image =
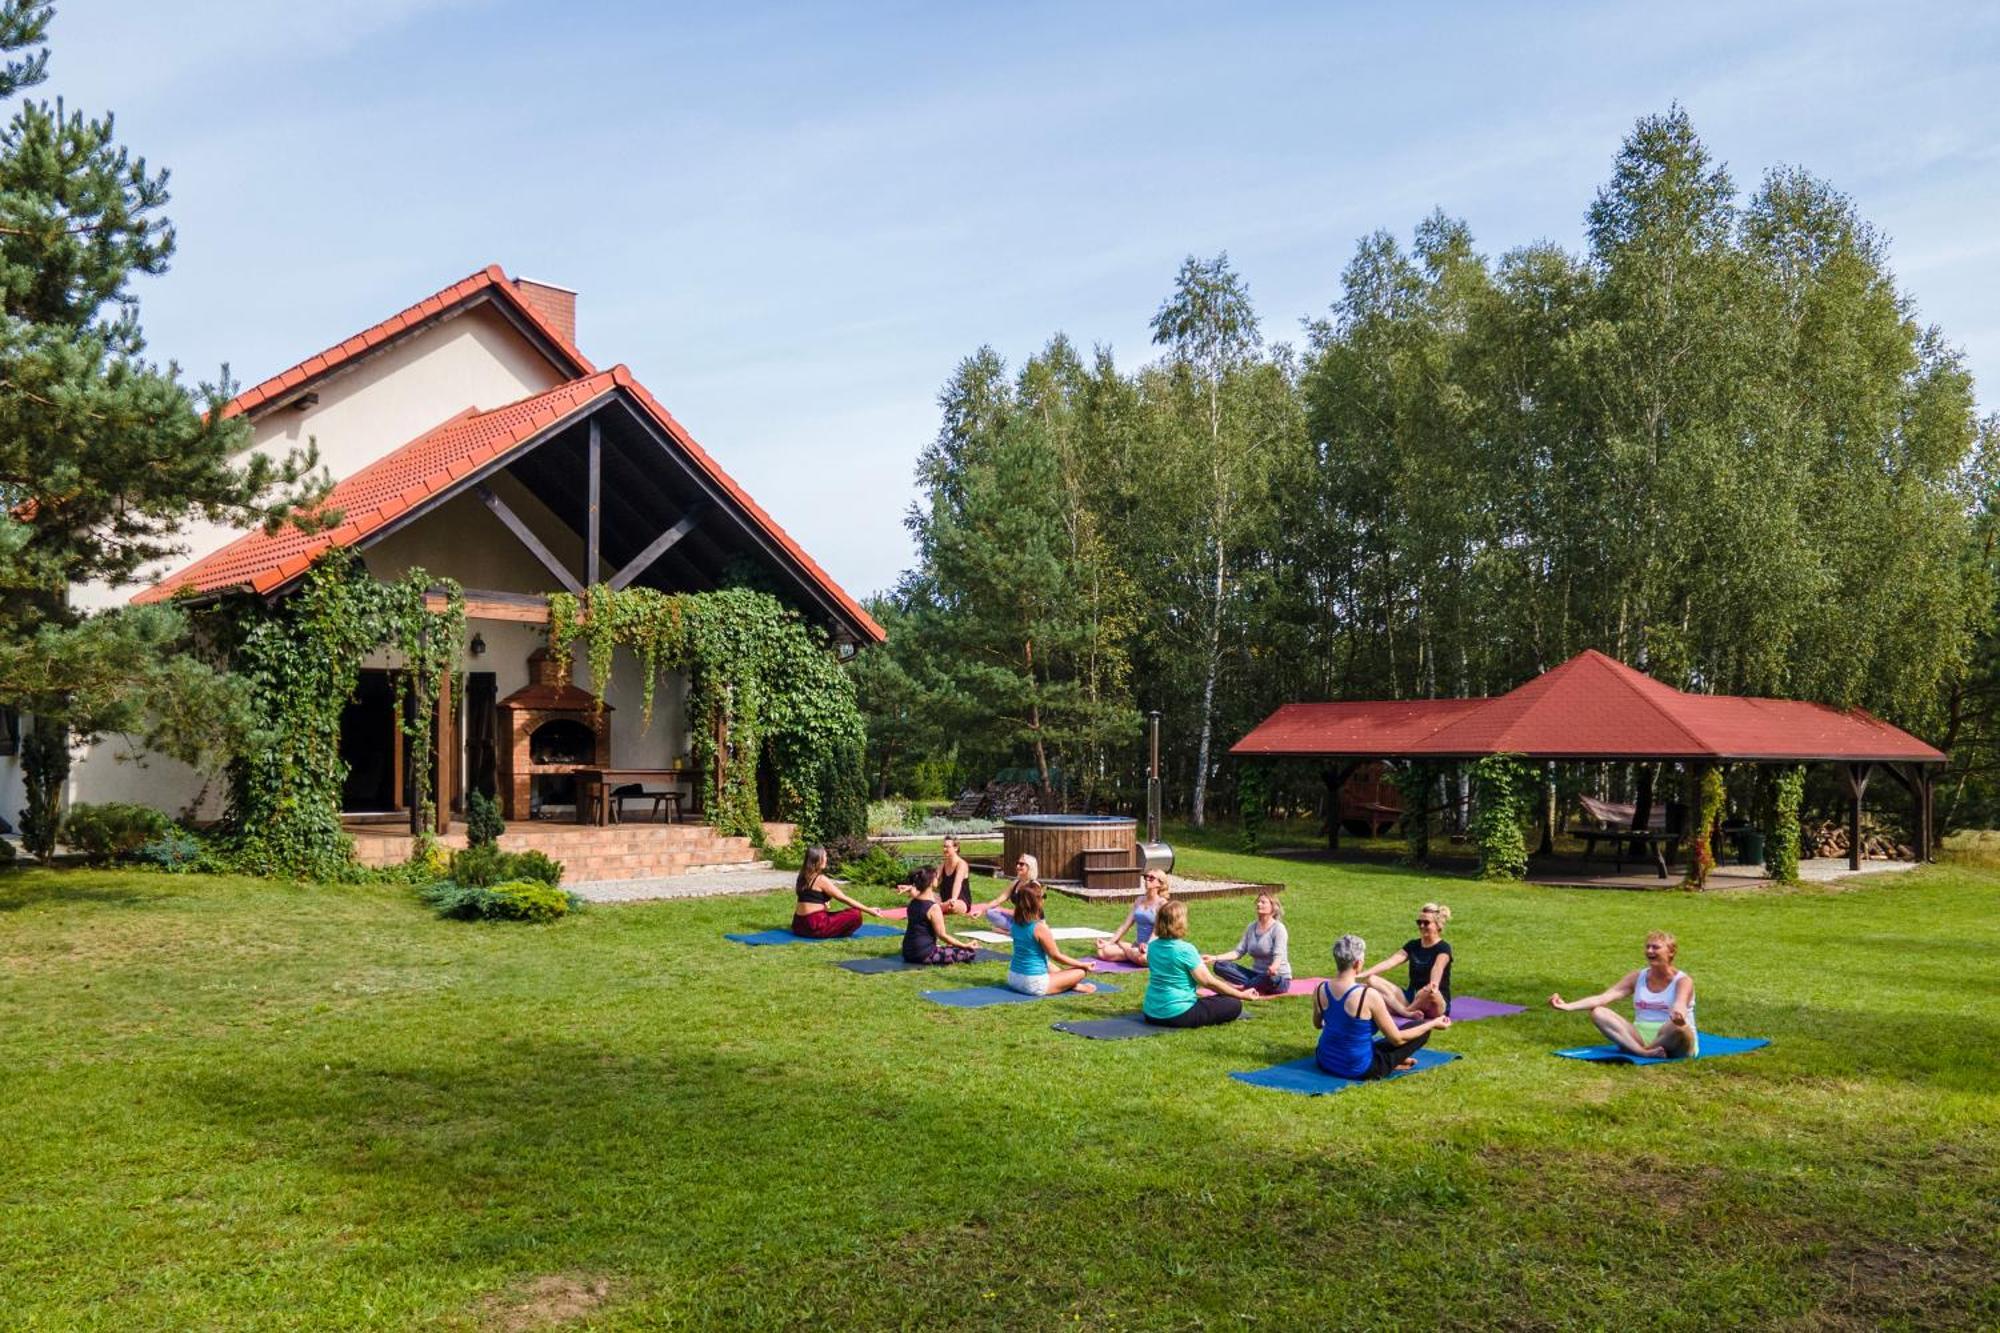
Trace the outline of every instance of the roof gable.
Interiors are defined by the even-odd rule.
[[[529,335],[528,340],[565,376],[590,375],[596,370],[567,334],[552,323],[538,304],[522,293],[498,265],[490,265],[378,323],[237,394],[223,407],[224,416],[255,415],[306,390],[312,383],[384,347],[480,302],[493,301]]]
[[[364,546],[395,524],[413,519],[615,397],[625,399],[669,439],[805,583],[818,590],[863,638],[879,642],[887,636],[880,626],[754,501],[621,364],[487,412],[466,409],[337,483],[325,506],[341,515],[335,528],[311,533],[289,524],[273,534],[253,530],[137,594],[135,602],[154,602],[178,595],[207,595],[242,589],[266,595],[280,592],[305,573],[317,556],[334,547]]]

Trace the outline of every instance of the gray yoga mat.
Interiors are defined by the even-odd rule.
[[[837,964],[842,969],[861,974],[874,974],[910,971],[939,973],[959,964],[941,965],[920,964],[907,962],[899,954],[878,957],[844,960]],[[980,948],[971,961],[975,963],[1009,961],[1008,954]]]

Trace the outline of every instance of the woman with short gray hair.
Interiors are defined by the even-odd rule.
[[[1351,933],[1339,937],[1332,948],[1339,973],[1330,983],[1322,983],[1315,993],[1314,1022],[1322,1030],[1315,1052],[1316,1063],[1324,1072],[1350,1080],[1376,1079],[1413,1067],[1415,1054],[1425,1045],[1431,1032],[1448,1028],[1453,1020],[1442,1014],[1399,1031],[1385,998],[1360,976],[1367,953],[1364,939]]]

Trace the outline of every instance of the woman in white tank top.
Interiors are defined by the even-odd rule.
[[[1678,946],[1673,934],[1655,930],[1645,938],[1646,967],[1629,974],[1602,993],[1574,1001],[1564,1001],[1558,993],[1550,995],[1550,1007],[1567,1012],[1587,1009],[1601,1034],[1632,1055],[1653,1058],[1691,1057],[1699,1053],[1693,978],[1673,966]],[[1633,1000],[1634,1018],[1629,1021],[1610,1007],[1613,1002],[1629,997]]]

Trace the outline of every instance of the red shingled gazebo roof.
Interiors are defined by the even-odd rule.
[[[1237,756],[1379,759],[1403,758],[1466,759],[1501,753],[1551,760],[1625,759],[1914,763],[1943,764],[1944,753],[1860,709],[1842,710],[1805,701],[1691,694],[1670,687],[1591,649],[1500,697],[1472,699],[1285,704],[1230,749]]]

